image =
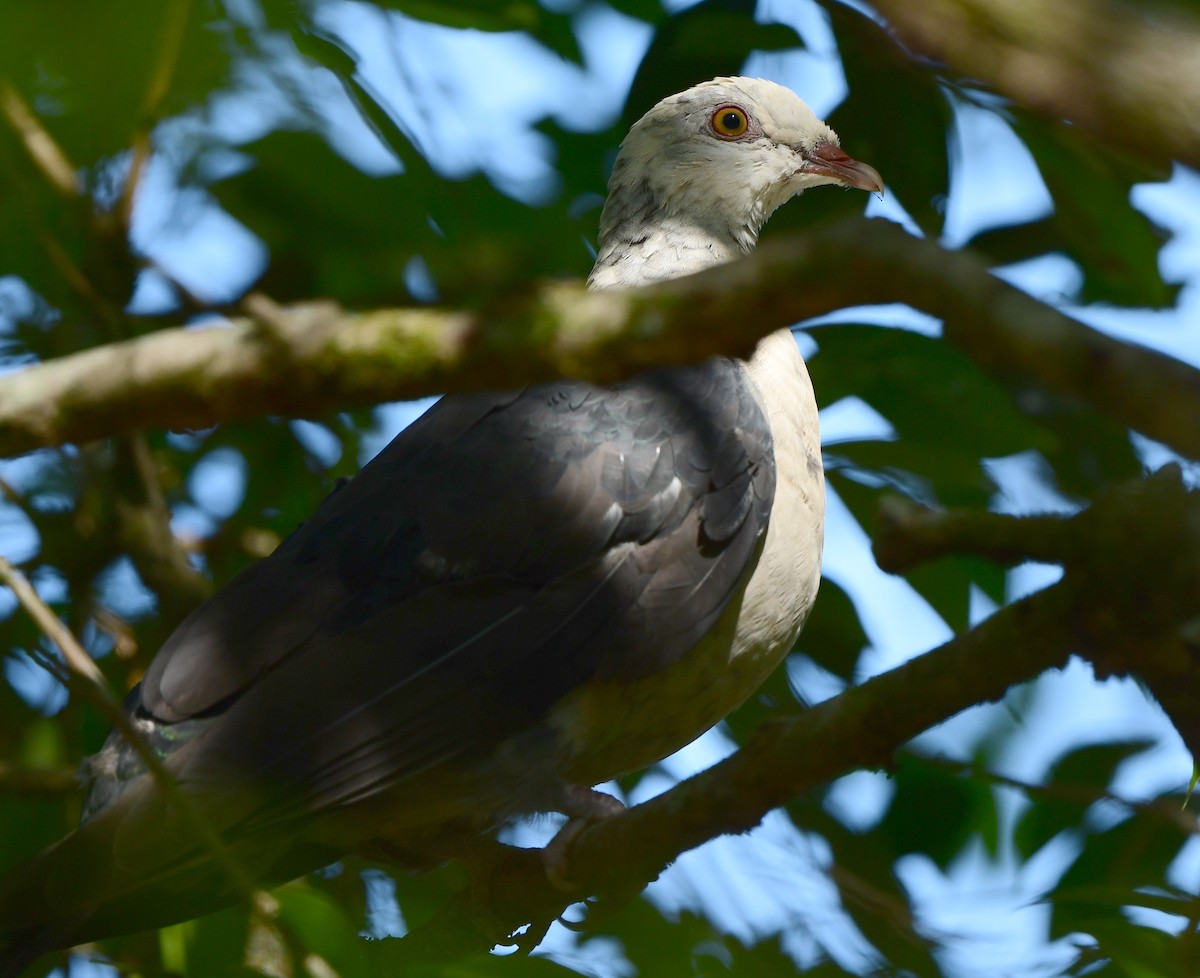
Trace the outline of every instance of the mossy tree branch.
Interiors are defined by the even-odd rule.
[[[652,800],[585,830],[570,848],[570,877],[580,885],[572,897],[551,886],[534,854],[520,849],[495,864],[487,888],[487,907],[466,892],[382,956],[388,968],[398,961],[450,957],[488,949],[525,923],[551,920],[584,894],[634,895],[683,852],[721,834],[745,832],[786,800],[855,769],[886,767],[901,744],[972,705],[1001,698],[1009,687],[1064,664],[1072,651],[1085,655],[1101,673],[1135,673],[1150,685],[1193,751],[1199,750],[1200,643],[1187,646],[1200,618],[1200,492],[1186,488],[1176,467],[1168,467],[1147,480],[1121,485],[1102,496],[1090,510],[1055,525],[1071,528],[1063,581],[1000,610],[979,625],[922,656],[808,710],[759,729],[736,754]],[[959,552],[993,552],[997,539],[991,514],[955,513],[912,524],[919,538],[940,519],[942,530],[929,557],[951,551],[950,538],[957,536]],[[1047,556],[1034,521],[1015,531],[1004,551],[1007,560],[1024,543],[1034,558]],[[1171,587],[1163,589],[1163,566],[1171,570]]]
[[[1135,5],[1114,3],[1109,0],[1074,0],[1070,3],[1040,3],[1027,0],[874,0],[873,6],[890,21],[903,41],[915,50],[945,62],[965,77],[982,79],[1001,92],[1053,118],[1069,119],[1114,146],[1121,146],[1141,157],[1166,162],[1174,159],[1200,166],[1200,19],[1187,16],[1179,3],[1150,13]]]
[[[655,365],[746,352],[764,333],[853,304],[904,302],[944,319],[944,339],[968,353],[987,371],[1007,381],[1040,386],[1078,398],[1118,421],[1194,457],[1200,457],[1200,371],[1170,357],[1099,333],[995,278],[978,258],[910,237],[893,223],[853,218],[801,236],[775,240],[745,259],[699,275],[635,291],[588,293],[577,283],[547,283],[479,310],[393,309],[350,315],[329,302],[281,309],[259,296],[246,304],[251,316],[203,329],[169,330],[64,357],[0,378],[0,454],[14,454],[47,445],[85,441],[141,428],[194,428],[271,413],[310,416],[330,410],[449,391],[513,387],[562,375],[608,383]]]
[[[979,627],[914,660],[793,717],[759,729],[736,754],[648,802],[586,828],[571,847],[569,874],[579,885],[574,895],[563,894],[550,883],[534,850],[516,850],[495,866],[486,886],[487,906],[480,906],[475,895],[466,891],[385,954],[386,967],[414,960],[447,958],[485,951],[528,922],[547,922],[586,895],[633,896],[682,853],[719,835],[748,831],[770,811],[794,796],[858,768],[886,767],[897,747],[924,730],[977,703],[1000,698],[1010,686],[1065,663],[1073,641],[1072,592],[1057,586],[1002,610]]]

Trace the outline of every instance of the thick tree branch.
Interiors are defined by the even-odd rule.
[[[1072,526],[1075,543],[1064,557],[1067,572],[1060,583],[1004,608],[967,633],[914,660],[803,713],[758,730],[738,753],[659,797],[582,832],[570,851],[570,876],[579,882],[579,894],[635,894],[681,853],[719,834],[748,831],[770,810],[802,792],[856,768],[887,766],[897,746],[971,705],[1000,698],[1010,686],[1062,665],[1072,650],[1085,654],[1100,672],[1133,672],[1146,680],[1194,751],[1200,744],[1200,640],[1200,626],[1200,513],[1200,492],[1187,490],[1176,467],[1168,467],[1147,480],[1121,486],[1101,497],[1091,509],[1055,527]],[[420,958],[453,956],[489,948],[526,922],[553,920],[571,900],[551,887],[533,854],[517,852],[497,864],[487,886],[487,908],[465,894],[404,940],[402,955]],[[963,519],[946,520],[944,528],[958,527],[964,550],[995,545],[994,525],[982,520],[983,533]]]
[[[1026,558],[1063,564],[1066,580],[1080,597],[1078,616],[1081,640],[1076,650],[1089,659],[1099,675],[1135,674],[1150,688],[1194,754],[1200,757],[1200,491],[1187,489],[1178,466],[1166,466],[1146,480],[1113,487],[1102,494],[1090,509],[1068,520],[1054,516],[1012,517],[974,511],[933,511],[891,500],[885,504],[875,540],[880,565],[893,570],[904,570],[922,561],[952,553],[971,553],[1010,563]]]
[[[1059,585],[1003,609],[975,629],[914,660],[795,717],[761,728],[735,755],[628,812],[592,825],[580,835],[570,850],[570,876],[580,884],[574,897],[555,889],[535,855],[518,849],[488,877],[486,909],[467,892],[403,940],[399,960],[453,957],[486,950],[529,921],[549,921],[585,894],[636,894],[680,854],[720,834],[744,832],[754,827],[767,812],[802,792],[858,768],[887,766],[897,745],[970,706],[1001,697],[1010,686],[1065,663],[1074,638],[1073,610],[1076,595]],[[398,962],[388,954],[388,967]]]
[[[609,382],[666,362],[683,362],[717,354],[744,354],[766,332],[852,304],[902,301],[944,319],[944,336],[995,376],[1072,395],[1190,456],[1200,457],[1200,371],[1162,354],[1102,335],[994,277],[976,257],[909,237],[895,223],[855,219],[807,235],[772,242],[738,263],[634,292],[586,293],[578,283],[551,283],[474,312],[396,309],[349,315],[330,303],[279,308],[258,297],[255,317],[204,329],[168,330],[76,354],[0,378],[0,454],[11,455],[41,446],[89,440],[142,427],[201,427],[270,412],[308,416],[336,408],[450,391],[509,388],[561,375]]]
[[[114,447],[114,457],[105,467],[104,475],[109,482],[117,542],[123,551],[128,553],[144,583],[158,595],[160,616],[171,622],[179,622],[213,592],[213,583],[192,565],[187,552],[171,529],[171,513],[162,491],[151,453],[144,437],[139,434],[132,434],[118,440]]]
[[[1074,0],[1070,3],[1046,3],[1034,0],[873,0],[873,6],[893,24],[901,39],[913,49],[945,62],[963,75],[984,80],[1003,93],[1051,117],[1067,119],[1090,130],[1107,142],[1159,161],[1178,160],[1200,166],[1200,22],[1185,16],[1178,3],[1150,14],[1138,7],[1099,0]]]
[[[1001,379],[1044,387],[1087,401],[1112,418],[1193,457],[1200,457],[1200,371],[1167,356],[1104,336],[990,275],[986,266],[971,254],[945,251],[933,242],[914,239],[890,222],[850,219],[804,236],[775,240],[744,260],[691,277],[633,292],[586,293],[578,283],[550,283],[475,312],[415,309],[346,314],[330,303],[280,309],[259,297],[249,318],[201,329],[169,330],[65,357],[0,378],[0,454],[14,454],[42,446],[90,440],[143,427],[194,428],[271,413],[311,416],[325,411],[447,391],[507,388],[563,375],[608,382],[665,362],[684,362],[716,354],[742,354],[770,330],[854,304],[905,302],[945,320],[945,338]]]
[[[946,555],[966,553],[982,556],[1002,565],[1010,566],[1027,561],[1061,563],[1078,551],[1080,542],[1077,528],[1067,518],[1058,515],[1014,516],[971,509],[955,510],[934,510],[897,495],[882,498],[877,511],[872,550],[879,567],[892,573],[902,573],[925,561]]]

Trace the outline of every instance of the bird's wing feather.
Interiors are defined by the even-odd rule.
[[[400,436],[267,559],[235,580],[182,625],[147,671],[137,711],[160,728],[212,718],[181,745],[173,766],[185,783],[217,785],[238,777],[271,788],[255,819],[349,804],[453,757],[486,750],[537,720],[554,702],[598,672],[610,679],[632,678],[661,669],[688,651],[714,622],[744,579],[769,513],[775,481],[769,427],[741,365],[718,359],[696,366],[658,371],[611,389],[564,381],[509,395],[445,399]]]

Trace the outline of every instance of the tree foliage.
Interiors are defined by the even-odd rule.
[[[556,925],[539,957],[504,957],[480,952],[535,915],[551,920],[567,901],[536,882],[517,856],[499,869],[487,913],[459,865],[412,876],[355,858],[278,890],[271,915],[242,906],[164,931],[105,941],[87,951],[140,975],[975,975],[1005,974],[990,962],[987,908],[950,926],[934,895],[1012,887],[1007,906],[1030,923],[1000,958],[1033,975],[1182,976],[1200,972],[1196,823],[1184,801],[1190,769],[1136,780],[1162,733],[1139,714],[1133,731],[1099,721],[1086,742],[1059,742],[1049,758],[1026,736],[1046,698],[1092,710],[1090,695],[1112,676],[1133,675],[1154,696],[1192,750],[1200,743],[1200,504],[1188,484],[1200,430],[1200,330],[1168,316],[1184,307],[1178,279],[1163,274],[1175,227],[1155,223],[1137,189],[1171,176],[1170,160],[1195,163],[1200,88],[1179,38],[1200,46],[1194,5],[1073,1],[1034,38],[1004,27],[1016,6],[1003,0],[942,0],[940,22],[906,4],[709,0],[667,13],[657,0],[109,0],[0,7],[0,444],[37,447],[0,465],[0,552],[34,582],[121,695],[136,683],[162,640],[216,586],[275,546],[394,429],[396,410],[372,410],[369,400],[520,381],[564,368],[606,379],[656,360],[746,346],[721,309],[744,308],[760,333],[803,316],[862,306],[804,329],[822,407],[866,404],[880,421],[825,447],[829,486],[875,543],[880,568],[900,574],[920,599],[875,603],[854,581],[830,578],[786,668],[723,726],[743,750],[667,797],[590,831],[581,841],[580,875],[605,893],[575,935]],[[859,195],[817,192],[783,209],[767,229],[779,250],[667,292],[663,308],[690,312],[704,339],[639,327],[657,307],[630,301],[607,348],[579,346],[585,298],[545,282],[582,278],[613,152],[630,123],[658,98],[721,73],[779,70],[803,94],[806,65],[795,23],[821,22],[831,31],[848,89],[827,118],[855,156],[874,164],[887,180],[886,214],[904,223],[877,233]],[[80,816],[72,769],[106,734],[94,695],[64,695],[42,664],[54,665],[57,649],[11,599],[0,609],[0,872],[70,829]],[[987,151],[965,137],[968,119],[984,119],[1011,139],[988,158],[1002,170],[1019,157],[1051,205],[970,227],[965,241],[945,236],[956,185]],[[526,108],[498,121],[467,100],[484,90],[452,77],[518,61],[487,62],[488,44],[528,51],[528,73],[602,91],[609,112],[568,108],[530,87]],[[883,674],[873,643],[881,615],[902,633],[923,601],[955,635],[939,648]],[[1144,117],[1162,118],[1156,74],[1130,73],[1156,37],[1170,37],[1181,133],[1143,132]],[[1072,265],[1066,294],[1009,289],[988,273],[1059,255]],[[1030,560],[1065,568],[1061,582],[1022,599],[1007,569]],[[227,315],[239,324],[209,351],[169,376],[159,359],[208,348],[193,328]],[[1130,315],[1119,340],[1080,321],[1099,310],[1158,310],[1167,326]],[[761,830],[688,856],[658,886],[641,887],[684,849],[753,826],[774,808]],[[412,939],[368,942],[397,905]],[[251,349],[262,369],[235,374],[216,351]],[[1085,13],[1103,45],[1079,57],[1077,31]],[[318,368],[304,357],[318,319],[328,339]],[[1137,341],[1190,349],[1192,366],[1141,348]],[[640,800],[670,764],[621,787]],[[1022,50],[1042,74],[1041,90],[1013,66]],[[617,64],[647,42],[631,79]],[[802,280],[808,289],[798,304],[775,298]],[[938,726],[976,703],[970,722]],[[164,418],[187,418],[190,428],[164,430]]]

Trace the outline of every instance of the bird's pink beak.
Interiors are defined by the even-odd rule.
[[[806,171],[831,177],[848,186],[880,194],[884,193],[884,184],[880,175],[874,168],[867,164],[854,159],[833,143],[826,142],[820,144],[813,150],[803,154],[807,164]]]

